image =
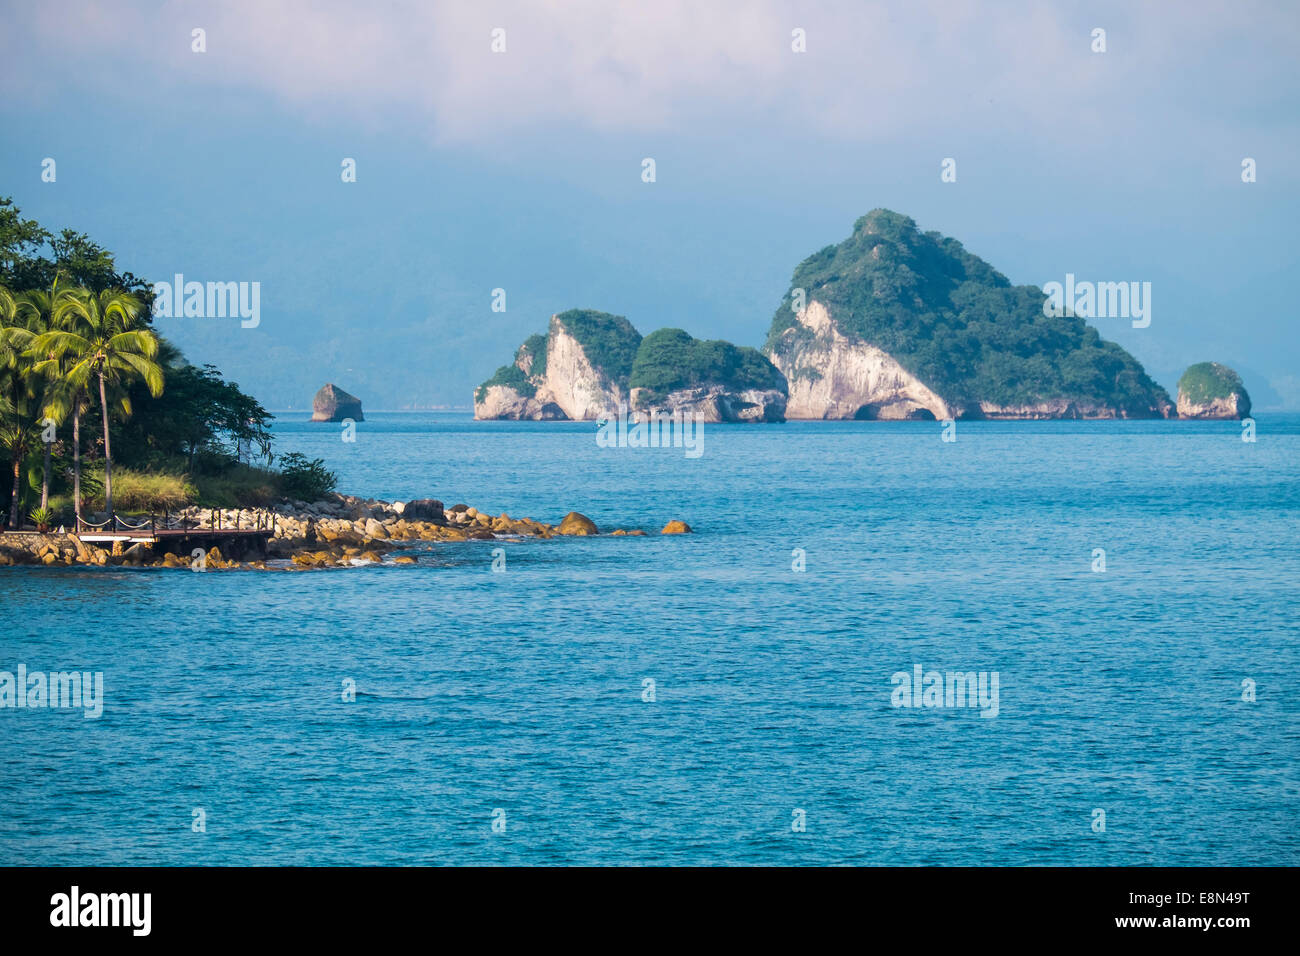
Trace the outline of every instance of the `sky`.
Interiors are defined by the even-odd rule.
[[[847,236],[859,215],[885,206],[958,240],[1018,284],[1079,280],[1151,282],[1151,325],[1137,330],[1125,319],[1095,319],[1102,334],[1128,348],[1171,393],[1188,364],[1214,359],[1240,371],[1258,409],[1300,408],[1300,337],[1288,283],[1299,274],[1300,4],[1285,2],[751,2],[536,0],[532,3],[262,0],[118,2],[0,0],[0,192],[47,228],[81,230],[117,255],[118,266],[149,280],[260,282],[260,324],[252,329],[231,318],[159,318],[155,325],[197,363],[212,363],[273,410],[304,409],[327,380],[360,397],[368,410],[471,404],[473,390],[556,312],[585,307],[626,315],[643,334],[664,326],[760,347],[797,263]],[[655,182],[642,181],[643,159],[655,159]],[[946,158],[955,160],[956,182],[940,179]],[[343,182],[343,160],[355,160],[356,182]],[[1255,160],[1255,182],[1242,182],[1244,159]],[[505,289],[505,311],[493,311],[493,289]]]

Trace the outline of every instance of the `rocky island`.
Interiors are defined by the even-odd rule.
[[[697,415],[706,422],[783,421],[785,405],[785,382],[779,371],[757,350],[717,340],[696,340],[681,329],[661,329],[643,338],[625,317],[592,310],[572,310],[551,316],[547,334],[530,336],[516,351],[514,363],[503,367],[474,391],[475,419],[586,420],[615,417],[623,405],[634,419],[643,419],[656,414]]]
[[[642,337],[625,317],[577,309],[552,316],[548,332],[525,340],[512,362],[478,387],[474,395],[476,419],[585,420],[612,417],[621,404],[642,421],[651,414],[693,413],[710,422],[778,422],[786,420],[1051,419],[1173,418],[1237,416],[1250,408],[1244,392],[1214,392],[1202,409],[1199,388],[1177,406],[1134,357],[1075,315],[1048,315],[1042,288],[1015,285],[955,239],[920,230],[910,217],[879,208],[858,219],[849,238],[821,250],[799,264],[773,320],[762,352],[722,341],[699,341],[680,329],[662,329]]]
[[[361,400],[330,383],[326,383],[316,394],[313,399],[313,413],[311,422],[341,422],[348,418],[354,421],[363,421]]]
[[[1202,362],[1189,367],[1178,382],[1177,412],[1179,417],[1193,419],[1240,419],[1250,416],[1251,401],[1238,374],[1230,368],[1215,362]]]
[[[1173,418],[1174,404],[1131,355],[1076,317],[1048,317],[1043,310],[1045,295],[1037,286],[1016,286],[956,240],[919,229],[911,218],[878,208],[857,221],[850,238],[819,251],[796,267],[789,289],[773,319],[764,351],[788,381],[787,417],[798,419],[930,419]]]

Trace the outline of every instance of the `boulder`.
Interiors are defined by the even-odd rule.
[[[311,422],[340,422],[347,418],[356,421],[364,421],[360,399],[344,391],[331,383],[327,383],[315,395],[313,401],[313,413]]]
[[[557,530],[560,535],[580,536],[598,535],[598,529],[594,522],[585,516],[575,511],[567,514],[561,522]]]
[[[691,533],[692,530],[688,524],[683,521],[674,519],[668,522],[662,530],[660,534],[680,534]]]
[[[434,499],[418,499],[406,503],[401,513],[404,519],[411,521],[420,521],[440,523],[445,520],[444,506],[441,501]]]

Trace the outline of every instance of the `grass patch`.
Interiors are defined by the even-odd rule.
[[[114,511],[129,512],[148,512],[179,509],[196,502],[199,494],[195,484],[184,474],[139,471],[117,466],[113,471]],[[102,468],[87,468],[83,474],[83,515],[105,509]],[[50,506],[55,515],[70,516],[73,510],[71,494],[51,496]]]

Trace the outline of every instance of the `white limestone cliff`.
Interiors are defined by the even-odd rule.
[[[785,415],[789,419],[949,419],[958,414],[942,398],[880,348],[842,335],[825,306],[814,299],[797,315],[798,325],[787,330],[769,357],[790,383]]]

